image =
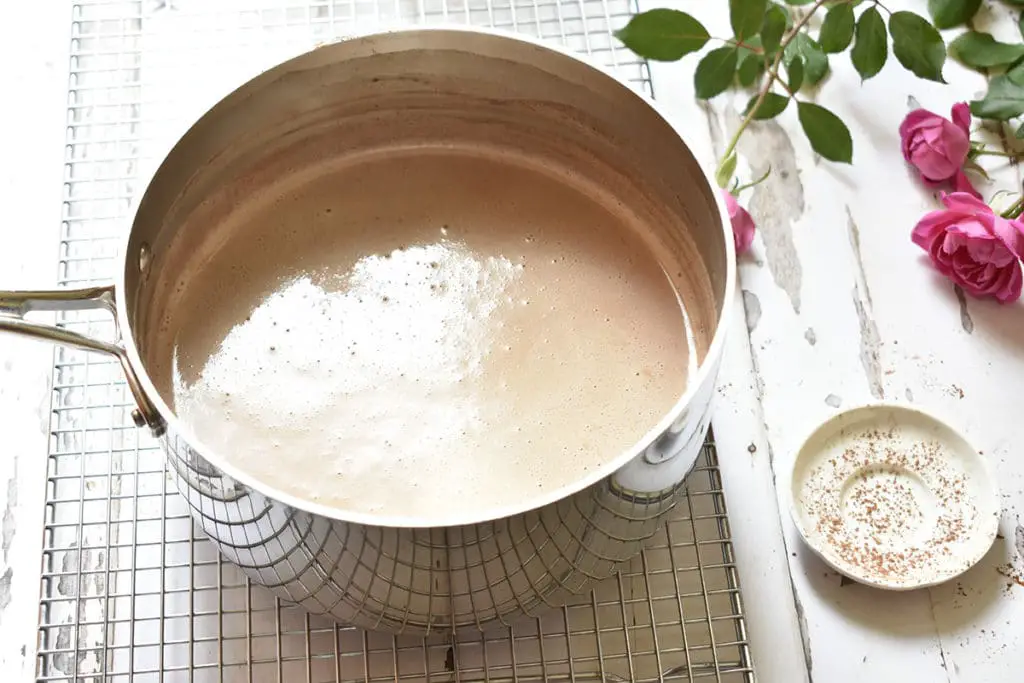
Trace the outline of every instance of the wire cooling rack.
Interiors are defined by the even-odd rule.
[[[156,442],[132,425],[130,398],[117,365],[94,355],[58,348],[55,359],[44,539],[37,672],[39,681],[207,682],[450,681],[602,681],[606,683],[699,679],[727,683],[752,682],[741,602],[714,444],[708,443],[688,484],[688,497],[647,550],[617,575],[567,607],[508,628],[419,639],[388,636],[334,624],[274,598],[225,561],[193,525],[186,505],[171,486]],[[558,41],[608,63],[640,91],[652,92],[646,66],[614,45],[611,32],[635,10],[630,0],[83,0],[73,4],[63,218],[59,262],[61,284],[75,286],[101,282],[114,273],[118,239],[129,226],[130,207],[164,153],[189,124],[227,90],[286,57],[372,24],[459,22],[511,28]],[[95,334],[112,334],[111,322],[91,314],[66,314],[64,325]]]

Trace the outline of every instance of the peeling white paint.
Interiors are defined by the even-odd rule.
[[[1004,538],[977,567],[957,581],[925,591],[894,595],[842,582],[804,549],[783,509],[776,505],[787,549],[788,571],[802,616],[776,629],[793,629],[805,636],[807,664],[815,680],[839,683],[869,681],[956,682],[1016,680],[1024,644],[1024,589],[1008,586],[998,570],[1018,556],[1015,519],[1024,507],[1024,460],[1016,450],[1024,435],[1016,377],[1024,376],[1024,308],[962,297],[930,265],[925,254],[910,241],[910,230],[921,216],[939,206],[930,189],[921,187],[900,157],[898,129],[909,93],[917,105],[946,115],[954,102],[985,90],[984,78],[949,60],[944,71],[948,86],[926,82],[907,74],[893,57],[879,76],[862,85],[845,54],[835,56],[829,78],[807,96],[825,105],[849,124],[854,142],[854,163],[848,166],[820,160],[812,153],[792,109],[784,112],[770,126],[758,125],[741,147],[740,169],[751,176],[770,159],[776,172],[791,163],[773,182],[799,181],[801,200],[793,187],[766,184],[740,201],[752,209],[761,231],[750,254],[740,261],[741,288],[756,297],[761,311],[750,338],[753,378],[733,381],[731,393],[755,387],[761,408],[757,416],[735,411],[716,413],[716,433],[740,432],[762,421],[768,442],[742,461],[749,464],[767,449],[774,454],[774,478],[783,502],[791,455],[814,424],[841,407],[881,398],[910,402],[955,420],[996,468],[1006,507]],[[661,91],[673,87],[683,130],[703,134],[708,125],[701,107],[686,115],[694,62],[691,58],[674,71],[664,70]],[[666,5],[692,12],[716,35],[730,35],[728,4],[681,0]],[[994,28],[997,39],[1019,41],[1015,16],[998,2],[982,10],[979,29],[992,30],[991,15],[1004,16]],[[747,97],[722,95],[710,105],[711,115],[731,128]],[[1018,189],[1017,170],[991,162],[1001,188]],[[730,512],[740,520],[752,515],[748,507],[764,503],[749,497],[729,499]],[[927,11],[907,0],[894,0],[887,8]],[[783,642],[778,634],[751,631],[751,637]],[[775,533],[767,522],[762,533],[743,536],[748,541]],[[741,564],[741,579],[763,569]],[[737,555],[759,554],[758,548],[737,546]],[[996,184],[978,188],[990,197]],[[705,138],[697,146],[706,150],[714,141]]]
[[[757,129],[743,142],[741,168],[750,174],[772,162],[773,178],[743,198],[761,225],[754,253],[741,261],[742,287],[756,300],[760,316],[739,313],[732,333],[742,335],[745,321],[753,334],[730,357],[732,374],[714,421],[724,456],[722,466],[756,665],[763,681],[793,683],[812,676],[826,683],[1013,680],[1024,642],[1024,588],[1007,591],[995,568],[1022,553],[1016,523],[1004,527],[1007,537],[978,568],[958,582],[917,594],[886,594],[841,582],[801,548],[785,514],[772,514],[776,494],[784,498],[785,472],[793,449],[811,425],[834,408],[821,398],[832,395],[848,404],[882,394],[887,381],[909,401],[954,415],[998,470],[1010,521],[1024,505],[1024,461],[1014,449],[1024,437],[1016,385],[1006,379],[1024,375],[1024,323],[1020,307],[1003,307],[958,296],[922,262],[907,233],[918,216],[936,206],[931,194],[918,188],[899,160],[896,125],[908,92],[929,109],[945,113],[954,99],[984,90],[982,78],[951,63],[945,68],[949,86],[925,83],[903,73],[893,59],[880,76],[862,86],[844,56],[833,58],[833,73],[813,96],[841,115],[852,128],[855,144],[853,167],[830,164],[812,154],[791,111]],[[10,26],[34,26],[40,30],[13,32],[0,45],[0,60],[20,67],[0,72],[1,90],[35,106],[14,112],[16,124],[0,129],[0,147],[19,156],[0,167],[0,191],[10,215],[27,217],[17,232],[24,239],[17,255],[0,254],[0,273],[34,286],[51,285],[58,224],[68,37],[68,9],[59,3],[13,3],[5,18]],[[36,387],[35,394],[0,398],[0,424],[8,444],[20,444],[16,503],[0,488],[0,508],[12,511],[7,559],[0,572],[12,586],[0,619],[0,668],[14,680],[30,680],[34,657],[41,518],[49,397],[46,385],[50,350],[37,350],[35,370],[22,345],[0,345],[0,367]],[[678,65],[654,65],[655,87],[706,164],[723,142],[718,121],[733,121],[745,97],[716,99],[710,119],[692,101],[693,57]],[[644,6],[676,6],[700,15],[718,36],[730,35],[727,4],[690,0],[648,3]],[[850,241],[846,205],[857,218],[857,248]],[[0,483],[14,475],[6,459],[0,463]],[[1017,39],[1012,21],[1006,20],[1004,39]],[[910,7],[909,0],[891,0],[888,8]],[[963,399],[950,393],[952,385],[964,388]],[[57,636],[70,643],[71,628]],[[794,652],[802,674],[792,669]]]
[[[9,29],[0,42],[0,63],[15,66],[0,69],[0,89],[6,101],[32,104],[4,107],[0,138],[3,160],[0,164],[0,202],[10,219],[0,225],[0,287],[52,287],[55,283],[60,225],[71,22],[71,8],[67,3],[22,2],[5,5],[4,26]],[[0,337],[0,432],[3,436],[3,450],[0,456],[0,671],[2,681],[34,680],[39,603],[43,506],[49,440],[48,425],[53,349],[49,345],[6,336]]]
[[[749,163],[751,178],[758,178],[772,170],[766,180],[754,188],[748,207],[756,223],[764,249],[764,256],[769,270],[778,287],[786,293],[794,311],[799,314],[801,310],[801,291],[803,279],[803,268],[793,235],[793,228],[803,215],[805,196],[796,160],[794,148],[787,131],[774,121],[764,121],[752,125],[737,147]],[[738,126],[738,116],[732,111],[730,117],[732,131]]]

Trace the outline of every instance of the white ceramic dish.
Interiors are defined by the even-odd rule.
[[[795,525],[808,545],[832,568],[856,581],[884,589],[907,590],[939,584],[963,573],[982,558],[995,540],[1001,511],[997,485],[987,462],[959,432],[934,416],[908,406],[889,404],[870,404],[839,413],[816,428],[797,451],[791,478],[791,512]]]

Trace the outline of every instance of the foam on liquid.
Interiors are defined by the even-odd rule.
[[[154,359],[171,358],[153,373],[166,380],[176,411],[203,443],[266,484],[289,493],[346,510],[406,517],[466,517],[513,505],[570,484],[622,453],[646,433],[679,398],[697,361],[680,299],[661,263],[622,209],[581,192],[567,177],[482,155],[422,149],[333,166],[294,186],[238,206],[222,228],[232,235],[189,273],[186,286],[169,300]]]

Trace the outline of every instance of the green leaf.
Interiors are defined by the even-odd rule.
[[[784,55],[786,59],[790,60],[797,56],[802,57],[804,64],[804,82],[813,86],[822,80],[829,70],[828,57],[822,50],[819,44],[806,34],[801,32],[796,35],[787,45]]]
[[[872,6],[862,13],[857,23],[854,43],[851,53],[851,62],[864,81],[878,74],[886,62],[888,54],[887,35],[885,24],[877,8]]]
[[[823,22],[819,35],[819,40],[822,50],[827,53],[837,53],[843,51],[849,46],[854,34],[855,20],[852,4],[847,3],[832,6],[828,11]]]
[[[800,6],[810,4],[815,0],[784,0],[788,5],[795,6]]]
[[[1018,28],[1023,38],[1024,36],[1024,12],[1022,12],[1018,19]]]
[[[798,102],[798,116],[802,127],[814,151],[830,161],[846,163],[852,163],[852,139],[849,130],[842,120],[826,108],[810,102]]]
[[[768,92],[763,100],[754,113],[753,119],[758,120],[764,120],[774,118],[783,112],[786,108],[790,98],[773,92]],[[744,112],[744,117],[750,112],[757,102],[758,96],[754,95],[749,101]]]
[[[759,33],[767,8],[767,0],[729,0],[731,26],[737,39],[743,40]]]
[[[908,11],[898,11],[891,14],[889,20],[889,30],[893,40],[893,53],[897,59],[905,68],[921,78],[938,82],[945,83],[942,73],[942,69],[946,55],[946,47],[940,34],[930,23],[916,14]]]
[[[788,85],[793,92],[797,92],[802,86],[804,78],[804,65],[803,60],[800,56],[796,56],[786,64],[787,75],[789,80]]]
[[[933,21],[934,26],[939,29],[951,28],[968,22],[976,13],[980,7],[982,0],[928,0],[928,9]]]
[[[737,71],[737,78],[741,87],[749,87],[753,85],[764,70],[764,62],[760,56],[749,51],[745,56],[741,57],[739,67]]]
[[[1015,133],[1015,137],[1018,139],[1024,139],[1024,123],[1023,123],[1016,129]]]
[[[782,11],[786,19],[786,30],[793,28],[793,21],[792,14],[789,8],[784,5],[776,4],[771,5],[777,7]]]
[[[634,16],[627,25],[615,33],[616,37],[638,56],[655,61],[675,61],[690,53],[701,49],[711,37],[705,27],[690,15],[676,10],[666,9],[654,9]]]
[[[760,36],[754,36],[738,48],[739,66],[737,73],[737,79],[742,87],[751,87],[765,70],[765,60],[763,56],[754,50],[761,50],[761,40]]]
[[[728,88],[732,81],[736,72],[738,60],[738,50],[732,46],[727,46],[712,50],[705,55],[697,66],[694,76],[695,94],[699,99],[709,99],[719,94]]]
[[[761,44],[767,54],[771,55],[775,53],[779,47],[782,37],[787,25],[787,15],[785,11],[782,7],[772,4],[765,14],[760,33]]]
[[[1024,64],[1017,64],[1002,74],[996,76],[990,80],[988,90],[985,96],[980,100],[970,101],[970,109],[972,114],[981,118],[1000,120],[1007,120],[1024,113]]]
[[[720,188],[727,188],[735,172],[737,165],[737,156],[734,150],[728,157],[722,160],[717,168],[715,176],[716,182]]]
[[[982,68],[1009,65],[1024,55],[1024,44],[1010,44],[997,41],[989,34],[973,31],[969,31],[957,37],[949,46],[949,53],[966,65],[975,68]]]

